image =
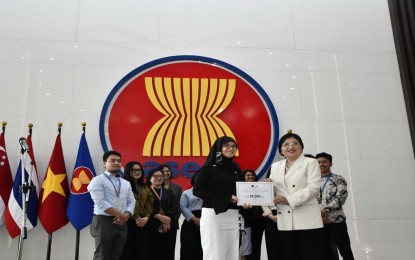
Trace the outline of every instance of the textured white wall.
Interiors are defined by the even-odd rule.
[[[106,97],[118,81],[134,68],[155,59],[173,55],[201,55],[225,61],[245,71],[263,87],[273,101],[279,117],[281,134],[291,127],[304,138],[306,153],[328,152],[334,155],[334,172],[347,177],[350,195],[345,207],[353,250],[357,260],[415,259],[415,204],[414,173],[415,165],[386,0],[231,0],[223,1],[157,0],[149,1],[131,0],[115,1],[111,0],[13,1],[1,0],[0,7],[0,121],[7,121],[6,140],[12,171],[16,171],[19,154],[17,140],[27,134],[27,123],[34,123],[33,142],[41,181],[44,176],[53,146],[58,122],[63,122],[62,139],[67,170],[70,179],[78,147],[82,120],[87,122],[87,138],[97,172],[102,169],[101,159],[102,151],[98,131],[100,113]],[[52,259],[74,259],[75,231],[69,224],[53,234]],[[47,236],[40,223],[25,242],[23,259],[42,259],[46,257]],[[16,259],[17,239],[10,241],[4,226],[0,230],[0,259]],[[87,228],[81,232],[80,259],[91,259],[94,245]]]

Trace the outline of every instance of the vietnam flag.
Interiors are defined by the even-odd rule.
[[[0,226],[4,224],[4,214],[10,195],[13,185],[13,180],[6,149],[4,134],[4,127],[3,131],[0,135]]]
[[[64,159],[60,135],[60,127],[59,132],[56,138],[55,144],[47,170],[41,189],[39,199],[39,212],[38,210],[39,219],[47,233],[51,234],[68,223],[68,219],[66,215],[67,200],[68,194],[68,181]]]

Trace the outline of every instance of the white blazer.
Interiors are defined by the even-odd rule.
[[[276,195],[282,195],[286,197],[288,201],[289,205],[277,204],[277,219],[278,229],[284,231],[312,229],[322,228],[323,226],[321,215],[316,196],[318,195],[320,187],[321,175],[317,160],[305,157],[302,154],[294,163],[285,175],[286,159],[272,164],[271,169],[270,178],[273,182]]]

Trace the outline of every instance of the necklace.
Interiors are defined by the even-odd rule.
[[[292,165],[293,164],[288,164],[288,162],[286,162],[285,171],[285,173],[287,173]]]

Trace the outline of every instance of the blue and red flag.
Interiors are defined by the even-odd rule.
[[[84,132],[81,137],[77,158],[75,165],[71,182],[67,208],[67,215],[72,225],[79,231],[90,224],[91,224],[93,216],[93,202],[89,193],[87,187],[91,180],[96,175],[89,150]]]
[[[34,161],[26,151],[23,155],[18,167],[13,186],[8,203],[8,207],[5,215],[6,227],[11,237],[14,238],[20,234],[24,216],[22,202],[23,194],[20,189],[21,183],[31,184],[31,186],[35,188],[29,190],[26,194],[26,198],[28,202],[27,217],[25,224],[28,231],[37,225],[38,211],[38,197],[39,183]],[[23,170],[24,174],[22,174],[22,166]]]

